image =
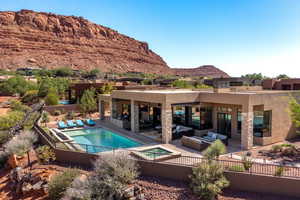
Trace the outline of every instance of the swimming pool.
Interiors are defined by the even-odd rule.
[[[72,138],[73,138],[76,143],[80,144],[80,146],[90,153],[95,153],[112,150],[112,149],[123,148],[130,148],[135,147],[142,146],[142,144],[132,139],[123,136],[103,128],[93,128],[89,129],[81,129],[79,130],[63,131]]]
[[[59,103],[60,104],[66,105],[71,104],[71,101],[69,100],[60,100]]]

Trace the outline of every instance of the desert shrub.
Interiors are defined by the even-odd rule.
[[[90,184],[87,177],[83,177],[78,176],[80,177],[75,178],[71,185],[67,190],[65,193],[65,199],[76,200],[90,200],[92,196],[91,190],[90,188]]]
[[[284,167],[282,166],[278,166],[275,171],[274,176],[283,176],[284,171]]]
[[[221,140],[217,140],[211,144],[204,152],[204,157],[208,159],[215,159],[219,157],[221,155],[226,153],[227,152],[226,147],[222,141]]]
[[[6,152],[2,151],[0,153],[0,169],[4,168],[8,160],[8,154]]]
[[[49,118],[49,113],[45,111],[44,111],[41,116],[41,122],[44,123],[45,123],[45,126],[47,122],[48,123],[50,119]]]
[[[229,186],[229,181],[225,178],[222,166],[220,166],[217,162],[213,161],[210,162],[206,163],[202,163],[197,167],[192,169],[192,174],[190,177],[191,181],[190,186],[194,194],[198,196],[200,199],[209,200],[214,199],[218,194],[222,192],[222,189]]]
[[[69,189],[66,195],[71,199],[103,199],[108,200],[121,199],[124,191],[124,187],[133,182],[133,181],[138,175],[138,168],[136,162],[128,157],[127,155],[119,154],[116,155],[108,154],[100,157],[95,161],[94,165],[94,169],[91,175],[84,181],[76,180],[72,188]],[[80,194],[81,198],[78,196],[76,196]],[[86,187],[80,187],[84,185]]]
[[[72,111],[68,112],[66,115],[66,119],[71,120],[75,118],[75,113]]]
[[[25,112],[17,111],[12,111],[7,114],[3,116],[0,116],[0,130],[7,130],[12,127],[16,125],[18,122],[22,120],[25,114],[23,113]]]
[[[48,191],[49,195],[48,196],[50,200],[60,200],[64,195],[64,194],[68,187],[70,187],[74,179],[80,175],[80,171],[76,169],[68,169],[63,172],[59,173],[55,175],[50,179],[48,187]]]
[[[243,156],[242,161],[244,169],[248,171],[252,166],[253,164],[253,162],[251,158],[247,156]]]
[[[24,94],[24,95],[21,100],[24,103],[32,103],[30,104],[37,103],[39,101],[38,92],[38,90],[30,90],[28,91]]]
[[[246,170],[244,166],[245,165],[233,165],[228,168],[229,171],[240,172],[244,172]]]
[[[36,149],[37,156],[40,163],[46,164],[50,162],[50,161],[54,161],[56,159],[54,151],[49,147],[51,146],[45,145],[43,146],[41,146]]]
[[[45,101],[46,105],[57,105],[59,102],[59,97],[55,89],[50,89],[46,97],[45,96]]]
[[[271,148],[271,152],[276,153],[281,151],[282,147],[281,145],[273,145]]]
[[[61,111],[59,110],[54,110],[53,114],[54,116],[58,116],[61,115]]]
[[[10,103],[10,108],[12,111],[16,111],[25,112],[29,110],[30,108],[27,106],[22,104],[20,101],[16,100],[11,100]]]
[[[0,146],[7,142],[10,138],[10,136],[7,131],[0,131]]]
[[[35,133],[29,131],[25,131],[17,135],[11,139],[8,143],[5,144],[5,150],[10,154],[15,154],[19,156],[22,156],[30,150],[35,142],[37,141],[37,137]]]

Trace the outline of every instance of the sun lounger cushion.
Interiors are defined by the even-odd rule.
[[[81,127],[85,125],[84,124],[81,120],[76,120],[76,124]]]

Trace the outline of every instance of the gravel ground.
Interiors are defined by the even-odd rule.
[[[140,177],[136,184],[144,188],[145,196],[147,200],[199,200],[191,192],[187,184],[181,182],[158,178],[150,177]],[[298,198],[293,198],[280,196],[276,195],[260,194],[252,192],[245,192],[229,190],[224,190],[223,194],[218,196],[218,200],[295,200]]]

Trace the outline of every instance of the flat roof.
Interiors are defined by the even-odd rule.
[[[119,92],[137,93],[149,93],[164,94],[174,94],[189,93],[199,93],[199,91],[187,90],[124,90]]]

